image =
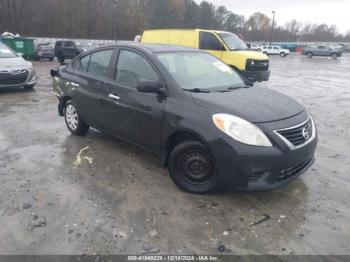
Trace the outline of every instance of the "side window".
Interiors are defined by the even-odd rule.
[[[88,68],[91,55],[88,55],[80,59],[80,66],[78,63],[78,70],[80,71],[87,72]]]
[[[64,43],[64,47],[69,47],[70,48],[75,46],[73,42],[67,41],[69,42],[66,42]]]
[[[107,77],[110,62],[113,52],[113,50],[105,50],[101,51],[98,51],[91,54],[91,56],[88,67],[87,72],[92,75],[102,77]]]
[[[115,80],[120,83],[133,88],[136,88],[139,80],[143,79],[144,80],[153,80],[158,81],[159,79],[157,75],[149,63],[140,55],[134,52],[125,50],[120,50],[115,76]]]
[[[200,32],[200,41],[199,48],[205,50],[217,50],[221,51],[223,50],[223,46],[216,36],[211,33],[207,32]]]

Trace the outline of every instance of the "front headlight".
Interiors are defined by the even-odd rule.
[[[232,115],[226,114],[217,114],[213,116],[213,120],[215,125],[222,131],[231,137],[240,142],[249,145],[267,147],[273,147],[270,141],[262,131],[258,127],[251,123],[241,118]]]

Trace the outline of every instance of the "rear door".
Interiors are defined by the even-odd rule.
[[[204,31],[199,33],[199,49],[205,50],[212,54],[216,56],[217,58],[222,59],[223,55],[224,50],[225,52],[225,48],[224,46],[221,42],[216,35],[210,32],[204,32]]]
[[[106,127],[106,118],[104,117],[109,93],[109,87],[112,83],[111,75],[111,66],[114,49],[112,48],[106,48],[108,49],[99,50],[91,53],[81,58],[77,63],[75,70],[75,79],[71,82],[72,87],[75,91],[74,99],[77,105],[78,110],[85,122],[94,127],[105,129]]]
[[[318,46],[316,55],[322,56],[326,56],[328,53],[328,51],[326,47],[324,46]]]
[[[65,58],[74,58],[76,55],[76,47],[74,42],[70,41],[65,41],[63,47],[63,54]]]
[[[272,51],[274,55],[276,55],[280,54],[281,51],[279,47],[273,47]]]
[[[108,119],[108,130],[109,130],[125,139],[155,152],[159,152],[160,148],[162,120],[163,118],[165,101],[156,94],[152,94],[142,93],[137,91],[137,85],[139,80],[152,80],[161,82],[159,75],[150,60],[146,58],[143,54],[135,50],[126,48],[119,50],[118,60],[116,64],[114,82],[115,84],[113,89],[110,89],[110,102],[106,111],[106,116]]]

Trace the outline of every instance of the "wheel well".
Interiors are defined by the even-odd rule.
[[[65,97],[64,97],[60,100],[59,107],[59,114],[60,116],[64,116],[64,108],[67,101],[72,99],[71,97],[67,96]]]
[[[162,164],[165,166],[167,166],[168,160],[168,158],[173,149],[178,145],[183,142],[190,141],[197,141],[203,143],[199,136],[187,131],[179,131],[181,132],[177,132],[171,135],[168,139],[165,146],[165,149],[162,155]]]

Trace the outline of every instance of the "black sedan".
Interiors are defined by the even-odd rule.
[[[181,188],[187,191],[197,193],[212,192],[223,187],[244,191],[269,190],[285,185],[305,172],[314,163],[314,154],[317,144],[317,137],[315,123],[304,107],[289,97],[268,89],[247,86],[237,73],[215,57],[205,52],[191,48],[160,45],[144,45],[126,42],[121,42],[116,45],[99,48],[80,55],[69,64],[52,71],[54,88],[59,100],[58,112],[64,117],[68,128],[74,135],[86,135],[90,126],[108,132],[159,155],[163,164],[168,167],[171,178]]]

